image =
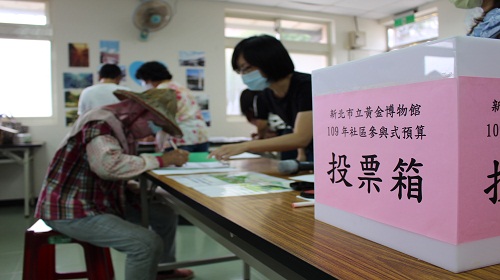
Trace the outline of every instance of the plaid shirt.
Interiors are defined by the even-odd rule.
[[[67,140],[65,144],[56,153],[50,165],[39,196],[35,213],[35,217],[49,220],[66,219],[74,219],[106,213],[122,216],[124,212],[124,188],[127,180],[137,176],[146,171],[160,166],[156,157],[149,155],[129,155],[124,153],[119,141],[114,137],[112,129],[109,124],[103,121],[92,121],[85,124],[81,130]]]

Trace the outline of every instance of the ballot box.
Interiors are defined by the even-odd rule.
[[[444,39],[314,71],[312,75],[313,105],[315,193],[315,218],[365,238],[397,250],[453,272],[458,272],[500,263],[500,55],[500,40],[461,36]]]

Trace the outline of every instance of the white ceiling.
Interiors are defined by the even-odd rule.
[[[434,0],[208,0],[210,1],[236,3],[263,6],[273,8],[281,8],[312,12],[317,12],[331,14],[356,16],[362,18],[374,19],[376,20],[385,18],[417,8],[417,7],[430,2],[434,2]]]

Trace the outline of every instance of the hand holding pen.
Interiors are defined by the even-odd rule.
[[[178,150],[178,148],[174,141],[173,142],[173,137],[169,137],[168,140],[168,141],[170,145],[174,150]]]
[[[171,165],[181,166],[185,164],[188,160],[189,156],[189,152],[185,150],[181,149],[178,149],[178,148],[172,140],[172,138],[167,139],[174,150],[167,152],[162,155],[163,164],[166,166]]]

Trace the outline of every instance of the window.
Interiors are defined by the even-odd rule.
[[[2,63],[0,67],[0,76],[4,78],[0,84],[0,114],[4,114],[18,118],[27,117],[49,117],[53,115],[52,103],[51,54],[51,33],[46,14],[46,3],[38,1],[0,1],[0,59]]]
[[[0,113],[16,117],[48,117],[52,115],[51,82],[51,76],[50,41],[42,40],[6,39],[0,39],[0,60],[3,64],[0,68],[0,77],[7,77],[0,84]]]
[[[40,25],[47,25],[46,8],[46,3],[40,2],[18,1],[10,1],[2,0],[0,3],[0,22],[3,23],[17,24]]]
[[[252,36],[265,34],[273,36],[280,39],[288,50],[295,65],[296,71],[310,73],[314,70],[328,66],[330,56],[328,31],[329,27],[328,23],[322,22],[309,22],[287,19],[265,18],[259,18],[228,16],[225,19],[225,26],[226,48],[225,52],[226,68],[226,97],[227,101],[226,114],[229,116],[237,116],[241,115],[239,103],[239,98],[241,93],[246,87],[241,80],[241,76],[234,72],[232,68],[231,61],[234,46],[243,39]]]
[[[438,28],[439,30],[438,15],[437,11],[423,15],[416,15],[413,22],[406,24],[399,22],[401,25],[388,28],[387,32],[388,44],[389,50],[394,50],[437,39],[439,35]]]

